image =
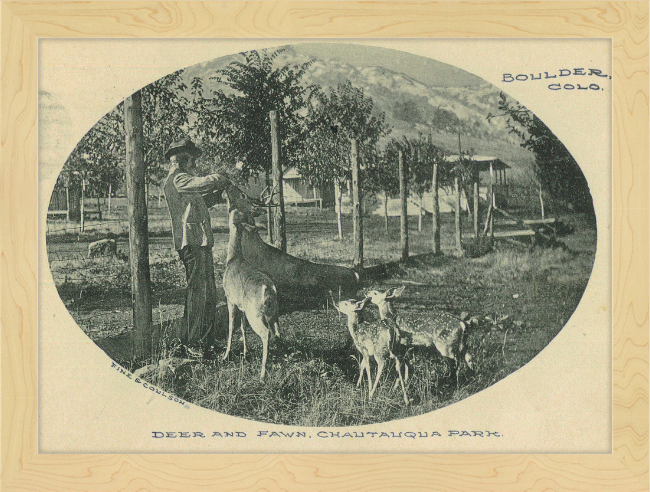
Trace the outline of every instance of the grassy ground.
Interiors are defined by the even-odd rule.
[[[261,344],[252,330],[247,332],[249,355],[245,361],[241,356],[242,343],[236,334],[230,358],[184,365],[174,372],[162,371],[148,376],[156,385],[193,403],[228,414],[265,422],[311,426],[361,425],[417,415],[454,403],[491,385],[526,364],[556,336],[578,305],[591,272],[595,250],[595,232],[577,214],[568,218],[577,231],[565,239],[572,251],[503,246],[478,259],[452,257],[452,223],[448,216],[443,225],[443,257],[423,256],[391,270],[389,278],[365,287],[385,288],[405,284],[408,288],[393,306],[399,310],[411,310],[424,317],[435,307],[457,315],[464,311],[481,321],[469,334],[469,345],[477,369],[474,373],[464,367],[458,389],[447,362],[433,350],[414,349],[405,354],[412,371],[407,387],[412,404],[405,408],[400,389],[392,390],[396,374],[392,365],[387,367],[374,399],[368,402],[366,383],[357,389],[358,355],[346,328],[345,319],[326,307],[286,313],[280,319],[281,339],[272,338],[266,381],[259,382]],[[95,340],[130,329],[131,322],[128,263],[120,258],[52,262],[53,275],[61,296],[79,325]],[[350,240],[336,241],[333,215],[293,215],[289,217],[289,253],[316,261],[348,264],[353,252]],[[184,270],[172,250],[162,250],[152,254],[151,267],[154,295],[154,320],[167,335],[181,313],[184,293]],[[368,264],[396,260],[400,257],[398,219],[392,219],[388,237],[383,230],[383,217],[368,217],[365,224],[365,252]],[[430,251],[430,225],[428,220],[422,233],[417,233],[417,221],[412,221],[410,240],[412,255]],[[223,268],[225,234],[217,234],[214,256],[218,285]],[[161,352],[169,354],[172,341],[168,335],[161,340]],[[217,343],[217,353],[223,353],[225,337],[222,332]],[[367,318],[377,317],[376,307],[367,308]],[[350,223],[345,221],[345,236],[350,237]]]

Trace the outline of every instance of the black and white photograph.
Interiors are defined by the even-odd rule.
[[[504,64],[499,86],[446,61],[390,47],[340,40],[333,42],[290,42],[213,57],[175,70],[127,94],[65,151],[61,135],[75,125],[57,90],[39,89],[39,161],[48,174],[46,218],[40,226],[45,238],[48,275],[77,332],[128,386],[174,410],[198,407],[213,414],[253,421],[260,440],[286,427],[313,441],[383,429],[369,426],[401,421],[399,429],[419,441],[460,436],[487,441],[508,428],[438,427],[436,416],[512,377],[541,355],[562,331],[578,329],[586,341],[576,352],[590,351],[589,326],[568,323],[584,298],[604,233],[597,200],[610,200],[599,182],[596,194],[584,166],[540,116],[507,90],[534,84],[545,97],[600,98],[606,108],[610,103],[610,67],[550,63],[533,72]],[[233,419],[225,428],[145,426],[140,439],[166,443],[183,431],[196,440],[241,432]],[[507,399],[489,398],[497,410],[515,420]],[[587,375],[571,374],[578,385]],[[412,417],[428,418],[409,427]]]

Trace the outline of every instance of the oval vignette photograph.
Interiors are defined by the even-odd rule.
[[[565,326],[580,303],[592,271],[597,246],[596,216],[588,183],[578,163],[546,124],[519,102],[486,81],[454,66],[394,49],[339,43],[305,43],[220,57],[171,73],[138,90],[100,119],[78,143],[62,165],[47,210],[46,236],[49,265],[59,296],[79,328],[118,365],[170,399],[253,421],[283,425],[333,427],[367,425],[422,415],[453,404],[496,384],[534,359]],[[40,118],[65,126],[67,116],[53,93],[39,91]]]

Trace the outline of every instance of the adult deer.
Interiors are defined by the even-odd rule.
[[[406,339],[408,345],[429,347],[434,346],[442,356],[452,361],[456,376],[456,385],[458,386],[461,360],[464,360],[470,369],[474,370],[472,357],[467,348],[467,330],[466,317],[458,318],[448,313],[440,311],[434,311],[427,316],[417,315],[401,311],[395,314],[391,306],[392,301],[403,293],[405,286],[384,291],[372,290],[365,295],[378,306],[381,319],[393,319]]]
[[[246,205],[244,200],[239,204],[232,195],[237,192],[228,193],[229,209],[235,205],[244,207],[243,212],[237,208],[229,210],[229,240],[225,271],[223,277],[223,286],[228,305],[229,317],[229,330],[226,351],[224,355],[224,360],[229,356],[233,331],[236,318],[240,316],[240,325],[244,347],[244,356],[246,355],[245,318],[262,342],[262,361],[260,379],[264,379],[268,350],[268,340],[272,325],[276,336],[279,336],[278,325],[278,313],[277,290],[272,280],[260,270],[245,260],[242,254],[241,237],[242,228],[249,224],[256,212],[253,205]]]
[[[400,339],[399,332],[396,325],[389,320],[381,320],[369,323],[362,320],[360,314],[370,299],[366,298],[359,301],[353,299],[336,302],[332,296],[333,306],[341,313],[348,317],[348,329],[355,345],[362,357],[357,387],[361,385],[364,369],[367,376],[369,388],[369,401],[373,396],[375,392],[387,358],[394,359],[397,373],[402,388],[405,405],[409,405],[409,402],[401,372],[401,361],[393,352]],[[374,385],[371,379],[370,360],[371,355],[378,365]]]

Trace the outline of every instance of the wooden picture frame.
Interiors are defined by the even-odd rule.
[[[529,490],[648,491],[648,10],[646,2],[439,2],[232,2],[5,2],[1,3],[2,53],[2,351],[2,490],[218,490],[425,490],[508,491]],[[613,454],[557,455],[228,455],[102,455],[38,454],[38,342],[37,208],[38,179],[37,154],[37,67],[38,39],[47,37],[246,38],[494,37],[499,38],[610,38],[613,46],[613,287],[612,291],[613,325]]]

